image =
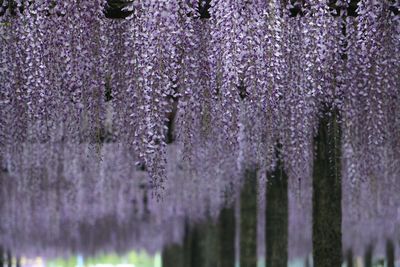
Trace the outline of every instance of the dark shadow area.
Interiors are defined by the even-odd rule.
[[[387,267],[395,267],[395,247],[392,241],[391,240],[387,240],[386,247],[386,253]]]
[[[367,247],[364,257],[364,263],[365,267],[372,267],[373,261],[373,245],[371,244]]]
[[[314,266],[323,267],[340,267],[342,263],[342,240],[341,227],[342,219],[341,206],[340,143],[340,127],[337,121],[337,111],[334,111],[332,115],[325,115],[320,121],[318,134],[314,141],[315,145],[315,152],[313,176],[313,228],[312,232],[313,236],[313,252]],[[326,112],[323,114],[330,114]]]
[[[171,245],[167,245],[167,246],[163,248],[162,255],[162,266],[165,267],[184,267],[184,251],[182,246],[178,244],[173,244]]]
[[[267,175],[266,198],[266,232],[265,230],[266,238],[266,266],[286,267],[288,263],[288,187],[287,176],[283,168],[281,161],[279,160],[274,172]]]
[[[257,170],[245,170],[245,176],[244,183],[241,194],[240,205],[240,267],[257,267]]]
[[[130,4],[134,2],[133,0],[108,0],[105,9],[105,16],[108,18],[117,19],[121,19],[125,18],[129,16],[134,12],[130,11],[122,10]]]
[[[219,253],[219,263],[218,267],[231,267],[235,265],[235,213],[233,207],[228,207],[222,209],[220,213],[218,221],[219,247],[218,251]]]

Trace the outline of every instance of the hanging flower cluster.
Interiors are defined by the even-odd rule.
[[[90,255],[106,251],[123,253],[132,249],[143,250],[153,253],[160,251],[165,244],[182,242],[185,223],[194,223],[205,218],[216,218],[221,207],[225,204],[223,192],[227,186],[222,179],[211,184],[211,180],[200,179],[192,176],[188,180],[188,175],[181,167],[179,161],[179,150],[176,145],[168,146],[167,155],[170,159],[166,172],[170,178],[164,184],[164,196],[162,202],[152,197],[152,190],[145,172],[137,169],[132,163],[135,159],[128,147],[113,143],[104,144],[100,150],[102,161],[93,153],[90,144],[36,143],[27,145],[21,153],[19,172],[14,174],[0,173],[0,214],[8,214],[0,222],[1,235],[0,243],[18,255],[31,256],[37,255],[56,256],[72,254],[78,252]]]
[[[167,149],[168,165],[165,171],[170,178],[164,182],[165,191],[162,203],[151,196],[146,173],[137,169],[132,163],[135,159],[128,148],[114,143],[108,143],[101,147],[101,153],[103,160],[99,162],[97,155],[93,154],[89,144],[52,144],[45,143],[26,145],[22,155],[21,172],[12,175],[0,172],[0,214],[6,215],[0,221],[0,243],[17,255],[30,256],[56,257],[76,255],[77,251],[86,256],[107,252],[123,254],[133,249],[153,253],[162,250],[164,245],[182,243],[186,224],[192,225],[207,220],[216,221],[221,208],[226,206],[224,195],[227,179],[219,179],[221,172],[211,178],[191,176],[182,169],[179,155],[180,151],[176,145],[169,145]],[[353,190],[351,177],[346,175],[342,181],[343,237],[343,250],[353,249],[354,255],[363,255],[366,248],[371,244],[375,244],[374,251],[377,255],[384,253],[386,240],[400,234],[400,224],[398,216],[398,205],[400,201],[398,177],[390,171],[385,171],[382,176],[362,183],[356,191]],[[312,252],[312,176],[302,183],[300,194],[296,180],[290,179],[287,186],[288,232],[288,259],[304,258]],[[265,199],[259,199],[258,210],[258,237],[265,237]],[[266,182],[258,184],[260,196],[266,194]],[[265,252],[265,240],[262,238],[257,244]],[[391,171],[395,166],[388,164],[384,167]],[[234,200],[238,196],[228,195]]]
[[[290,177],[302,179],[311,175],[313,149],[312,141],[320,116],[337,110],[343,130],[344,173],[356,180],[377,174],[389,163],[394,166],[399,158],[400,145],[399,96],[399,21],[393,1],[360,0],[356,11],[348,12],[350,1],[335,1],[335,9],[322,0],[298,1],[239,1],[233,0],[205,1],[201,0],[173,1],[135,0],[125,9],[131,16],[115,20],[104,17],[105,0],[17,1],[17,9],[1,9],[0,24],[1,65],[0,70],[0,153],[2,168],[10,172],[17,171],[20,153],[29,142],[51,144],[61,142],[88,143],[100,146],[106,142],[121,143],[129,149],[138,165],[150,174],[153,188],[162,188],[166,177],[166,142],[176,141],[183,149],[184,168],[188,168],[199,177],[210,179],[218,175],[234,182],[238,170],[251,167],[266,169],[274,168],[277,147]]]
[[[399,72],[399,19],[390,12],[390,6],[388,2],[360,1],[358,9],[359,16],[355,18],[348,18],[346,22],[348,26],[346,52],[348,59],[345,64],[346,74],[342,75],[344,81],[342,106],[344,121],[344,150],[348,172],[354,182],[381,176],[383,171],[390,171],[398,174],[399,169],[388,168],[384,167],[387,163],[394,166],[398,166],[399,154],[398,140],[399,126],[398,114],[400,85]]]

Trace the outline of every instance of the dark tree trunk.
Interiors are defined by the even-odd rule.
[[[219,240],[218,227],[216,222],[209,221],[205,226],[206,228],[205,239],[206,237],[205,244],[205,267],[209,267],[216,266],[218,265],[219,257]]]
[[[190,263],[189,267],[205,267],[205,262],[206,262],[204,250],[205,245],[204,230],[203,230],[201,225],[197,225],[193,227],[191,237],[191,248]]]
[[[4,267],[4,251],[2,246],[0,246],[0,267]]]
[[[218,224],[219,242],[219,262],[218,267],[231,267],[235,266],[235,215],[234,208],[230,207],[228,208],[223,208],[219,216]]]
[[[245,179],[243,188],[241,193],[240,210],[240,267],[257,267],[257,176],[255,170],[247,170],[245,174]]]
[[[321,119],[317,136],[314,141],[316,149],[316,153],[314,161],[313,180],[313,250],[314,266],[323,267],[340,267],[342,263],[341,218],[342,220],[341,207],[340,144],[340,128],[337,121],[338,114],[335,110],[332,115],[327,115]]]
[[[190,227],[188,223],[186,223],[185,226],[185,234],[183,244],[184,262],[184,266],[187,267],[191,267],[191,263],[192,245],[192,232]]]
[[[283,167],[279,161],[274,172],[268,175],[268,180],[266,190],[266,266],[283,267],[287,267],[288,257],[288,195],[287,176],[284,171]]]
[[[347,252],[346,259],[347,257],[347,267],[354,267],[353,260],[353,253],[351,249],[350,248]]]
[[[388,240],[386,246],[386,253],[387,267],[395,267],[395,250],[393,242],[390,240]]]
[[[165,246],[162,253],[162,267],[184,267],[184,256],[183,252],[184,252],[182,245],[176,244]]]
[[[365,267],[372,267],[373,250],[373,246],[371,245],[369,245],[366,250],[364,257],[364,261]]]
[[[192,230],[191,238],[190,253],[190,261],[189,265],[185,265],[185,267],[206,267],[217,266],[218,262],[218,232],[217,225],[209,220],[208,222],[200,223],[194,226]]]

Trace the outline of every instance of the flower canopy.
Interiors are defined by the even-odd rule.
[[[358,1],[270,1],[204,0],[168,1],[136,0],[125,4],[123,15],[111,19],[113,12],[103,12],[114,5],[102,0],[40,0],[34,1],[2,1],[0,21],[0,138],[0,157],[2,168],[10,173],[22,171],[21,156],[30,144],[87,143],[97,152],[104,143],[110,142],[124,145],[133,156],[132,164],[148,171],[153,188],[162,188],[166,178],[166,143],[177,142],[183,152],[183,168],[213,180],[220,174],[234,179],[236,171],[251,167],[269,170],[275,165],[278,146],[290,178],[299,179],[310,176],[313,153],[313,141],[320,116],[337,111],[342,134],[343,173],[352,177],[354,183],[383,172],[399,173],[400,146],[399,25],[398,7],[395,1],[362,0]]]

